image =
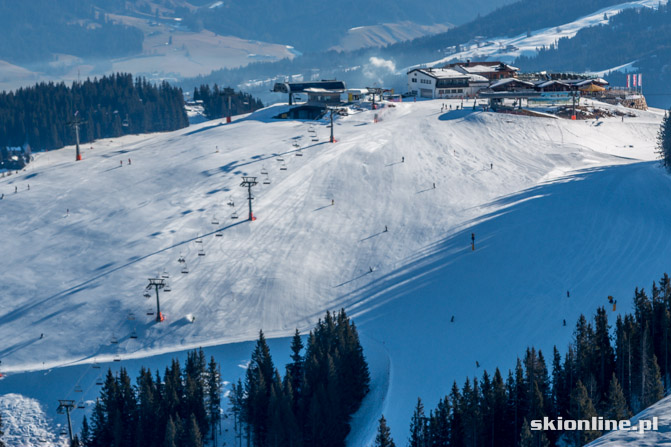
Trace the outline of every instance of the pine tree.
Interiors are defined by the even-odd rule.
[[[613,373],[610,384],[609,389],[608,402],[606,415],[608,419],[615,420],[624,420],[629,419],[632,415],[627,404],[622,388],[619,383],[615,374]]]
[[[664,391],[661,379],[661,373],[657,362],[657,358],[654,354],[648,357],[648,362],[645,366],[646,372],[646,379],[642,402],[644,409],[660,400],[664,395]]]
[[[395,447],[395,444],[391,436],[390,428],[387,426],[386,421],[383,414],[379,421],[379,425],[374,447]]]
[[[201,434],[196,416],[193,414],[191,414],[188,427],[187,437],[187,441],[186,446],[191,447],[203,447],[202,439]]]
[[[164,438],[163,447],[177,447],[178,440],[176,427],[173,421],[172,415],[170,416],[166,425],[165,433]]]
[[[80,436],[80,444],[84,447],[88,447],[90,442],[90,436],[91,438],[88,422],[86,416],[84,416],[82,422],[82,426]],[[2,447],[1,444],[0,447]]]
[[[660,156],[662,165],[671,173],[671,110],[666,113],[657,136],[657,149]]]
[[[222,389],[222,381],[219,367],[213,356],[212,356],[208,365],[207,378],[207,407],[209,423],[211,431],[211,439],[215,440],[216,429],[220,420],[221,395]]]
[[[411,420],[410,433],[409,447],[425,447],[426,427],[426,419],[424,411],[424,407],[420,398],[419,397]]]
[[[587,390],[580,380],[578,381],[575,388],[571,394],[571,410],[570,415],[573,420],[590,420],[594,417],[598,416],[593,404],[587,392]],[[575,433],[577,445],[581,446],[601,436],[601,432],[597,430],[589,430],[583,431],[577,430]]]

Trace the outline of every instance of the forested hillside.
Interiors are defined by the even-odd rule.
[[[591,322],[582,314],[575,325],[573,339],[563,357],[556,347],[547,361],[540,349],[528,348],[522,360],[518,358],[514,369],[505,374],[497,368],[493,374],[484,371],[481,379],[467,379],[461,389],[454,382],[450,394],[440,399],[436,407],[427,414],[420,398],[416,405],[410,426],[409,447],[429,445],[446,447],[483,445],[510,446],[581,446],[601,436],[602,431],[530,431],[530,421],[544,418],[574,420],[601,417],[612,420],[625,420],[660,400],[671,379],[669,339],[671,332],[671,281],[666,273],[657,284],[653,283],[650,296],[642,289],[635,289],[633,314],[618,315],[613,336],[608,318],[610,307],[615,311],[616,301],[611,297],[607,308],[599,308]]]
[[[131,74],[116,74],[67,86],[63,83],[43,83],[13,92],[0,94],[0,146],[14,147],[29,143],[34,150],[55,149],[75,142],[75,133],[68,123],[74,119],[75,113],[84,121],[80,133],[81,143],[104,137],[114,137],[129,133],[141,133],[173,130],[188,126],[181,90],[164,82],[159,85],[154,85],[141,78],[134,80]]]

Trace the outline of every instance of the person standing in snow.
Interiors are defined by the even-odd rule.
[[[331,205],[334,206],[334,199],[332,199],[332,201]]]
[[[474,250],[474,246],[475,236],[473,232],[471,236],[472,242],[472,250]]]
[[[404,156],[402,156],[402,163],[404,163]]]
[[[131,165],[131,160],[129,157],[128,161],[128,165]]]
[[[123,164],[123,160],[120,160],[120,165],[122,168]]]

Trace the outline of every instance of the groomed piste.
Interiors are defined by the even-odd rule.
[[[349,444],[358,447],[371,441],[379,415],[383,411],[399,444],[405,443],[412,408],[419,395],[429,408],[457,382],[499,367],[506,372],[530,344],[549,352],[555,344],[563,354],[579,313],[591,315],[613,294],[619,305],[609,316],[630,310],[633,288],[648,285],[667,270],[671,238],[671,178],[658,166],[654,146],[663,111],[635,111],[636,117],[581,121],[496,114],[470,108],[441,112],[442,100],[396,103],[378,110],[355,110],[335,122],[336,143],[329,143],[328,123],[271,119],[286,106],[273,106],[227,124],[215,119],[171,133],[98,141],[83,147],[83,160],[75,163],[73,148],[39,154],[26,170],[0,179],[0,246],[2,250],[0,309],[0,409],[22,404],[26,418],[15,445],[59,445],[57,399],[75,399],[86,407],[72,412],[76,428],[98,394],[96,365],[134,370],[143,365],[162,369],[172,354],[203,345],[224,365],[224,378],[231,383],[240,377],[260,328],[271,338],[276,364],[284,365],[293,329],[309,330],[327,309],[346,308],[359,328],[371,366],[373,390],[354,419]],[[164,322],[156,322],[154,290],[144,298],[148,278],[165,276],[171,291],[159,291]],[[257,176],[253,204],[256,221],[248,222],[247,189],[240,186],[243,176]],[[10,425],[7,437],[19,433]]]

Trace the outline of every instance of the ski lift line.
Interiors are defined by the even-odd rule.
[[[122,265],[118,266],[94,276],[71,287],[56,293],[46,298],[39,303],[33,304],[36,306],[43,303],[65,295],[79,289],[113,273],[131,266],[147,259],[153,256],[169,251],[178,247],[186,246],[195,240],[192,238],[174,244],[170,246],[160,249],[148,254],[139,257]],[[203,237],[213,235],[218,231],[222,231],[242,223],[243,221],[236,222],[214,231],[202,235]]]

